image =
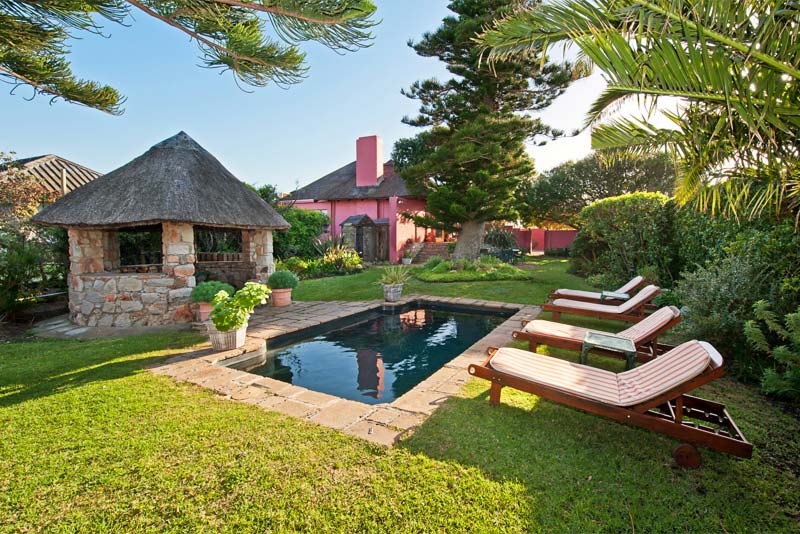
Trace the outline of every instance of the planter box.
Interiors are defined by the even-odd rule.
[[[388,302],[396,302],[400,300],[402,294],[403,284],[382,284],[384,295],[384,300]]]
[[[213,322],[208,322],[207,327],[209,336],[213,349],[219,351],[231,350],[242,347],[246,341],[246,336],[247,324],[240,329],[223,332],[218,331]]]
[[[411,265],[413,258],[409,258],[403,257],[402,260],[402,264],[405,265]]]

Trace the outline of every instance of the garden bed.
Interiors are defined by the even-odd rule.
[[[483,256],[479,261],[460,260],[452,261],[433,258],[426,263],[424,267],[414,270],[413,274],[417,279],[427,282],[438,283],[484,281],[500,281],[533,280],[535,275],[529,270],[524,270],[510,264],[504,263],[495,258]]]

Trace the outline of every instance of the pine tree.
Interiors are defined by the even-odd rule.
[[[134,14],[150,16],[187,35],[198,44],[202,66],[232,72],[238,83],[258,87],[273,83],[286,86],[301,81],[306,74],[305,55],[295,44],[303,41],[314,40],[338,51],[354,50],[369,45],[372,39],[369,29],[376,23],[372,18],[376,8],[370,0],[46,0],[9,0],[0,2],[0,79],[17,87],[28,86],[35,93],[84,105],[113,114],[122,114],[123,97],[114,87],[78,78],[72,71],[68,58],[70,38],[82,33],[102,34],[101,20],[127,25]],[[270,27],[278,37],[269,36]]]
[[[411,139],[401,139],[394,147],[393,156],[396,166],[412,192],[427,197],[427,215],[413,217],[419,225],[458,232],[459,238],[453,256],[457,258],[476,258],[479,252],[486,222],[516,218],[517,188],[533,174],[533,163],[525,149],[525,141],[538,135],[557,136],[562,134],[519,112],[541,109],[562,93],[572,79],[571,65],[550,63],[540,54],[530,53],[524,62],[497,62],[489,65],[481,60],[480,53],[473,39],[494,19],[509,15],[538,3],[530,0],[452,0],[448,7],[455,14],[447,17],[435,32],[425,34],[419,42],[410,44],[420,56],[440,58],[455,77],[445,81],[432,79],[416,82],[403,94],[421,102],[419,116],[402,120],[408,125],[430,128]]]

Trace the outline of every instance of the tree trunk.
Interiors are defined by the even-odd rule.
[[[455,249],[451,256],[453,260],[460,259],[464,259],[475,260],[479,258],[481,248],[485,232],[485,222],[471,221],[462,222]]]

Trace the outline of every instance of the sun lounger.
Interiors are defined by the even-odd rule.
[[[646,282],[643,276],[636,276],[624,285],[613,291],[604,293],[611,293],[612,295],[604,295],[600,292],[596,292],[570,289],[557,289],[551,292],[550,299],[564,298],[572,300],[598,303],[613,304],[621,304],[625,300],[615,299],[612,294],[626,294],[630,295],[640,288],[645,285]]]
[[[660,288],[654,285],[648,285],[624,303],[617,305],[608,305],[560,298],[544,304],[543,309],[552,312],[554,321],[558,321],[561,313],[565,313],[632,322],[639,322],[649,311],[647,307],[661,292]]]
[[[518,349],[508,348],[491,348],[485,363],[469,365],[469,374],[491,381],[490,402],[498,405],[502,390],[506,386],[534,394],[546,399],[608,418],[668,435],[683,441],[673,451],[676,462],[683,467],[699,467],[700,455],[694,445],[701,445],[743,458],[750,458],[753,446],[747,441],[722,404],[687,395],[691,391],[724,375],[722,356],[709,343],[691,340],[670,350],[659,357],[634,369],[619,374]]]
[[[681,318],[680,310],[673,306],[668,306],[659,309],[632,326],[613,335],[632,340],[637,350],[637,359],[641,362],[649,361],[666,350],[666,345],[658,345],[658,337],[680,322]],[[590,332],[608,334],[608,332],[543,320],[524,321],[522,330],[514,331],[512,335],[514,339],[529,341],[529,350],[534,353],[539,344],[579,351],[582,349],[584,337]],[[593,352],[615,357],[622,357],[621,353],[595,349]]]

